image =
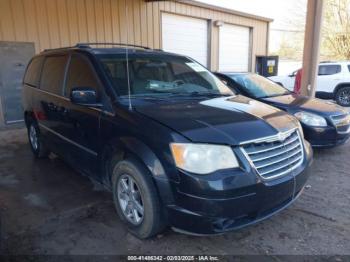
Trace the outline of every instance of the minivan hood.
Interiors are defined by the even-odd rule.
[[[223,97],[211,99],[204,98],[202,99],[182,99],[148,100],[133,106],[137,111],[142,114],[169,127],[194,142],[203,143],[211,143],[235,145],[262,137],[275,135],[279,132],[284,132],[297,126],[295,118],[275,108],[243,96],[234,96],[232,97]]]
[[[311,112],[323,115],[323,116],[327,116],[343,114],[347,113],[346,110],[332,102],[322,100],[314,98],[310,98],[305,96],[301,96],[296,94],[292,94],[288,95],[281,96],[261,99],[265,102],[271,105],[275,106],[279,108],[287,109],[294,112],[302,110]]]

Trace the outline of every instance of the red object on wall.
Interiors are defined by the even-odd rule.
[[[302,69],[299,69],[296,74],[294,87],[294,91],[296,94],[300,94],[301,92],[301,85],[302,73]]]

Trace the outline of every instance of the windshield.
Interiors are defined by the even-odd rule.
[[[242,75],[244,74],[240,75],[230,75],[230,79],[231,78],[244,89],[244,90],[255,98],[262,98],[278,96],[290,94],[290,91],[268,79],[256,74],[250,74]]]
[[[184,57],[180,57],[168,55],[148,54],[139,54],[131,53],[129,56],[129,71],[130,91],[132,96],[159,96],[172,94],[175,95],[207,95],[211,94],[218,95],[233,95],[234,93],[209,71],[199,64]],[[121,96],[128,96],[127,62],[126,64],[125,54],[113,55],[100,55],[99,58],[116,91]]]

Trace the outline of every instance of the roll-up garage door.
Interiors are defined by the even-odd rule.
[[[199,62],[205,66],[209,65],[208,64],[208,25],[207,20],[177,15],[162,13],[162,46],[163,50],[176,53],[182,54],[191,57]]]
[[[251,47],[250,44],[250,28],[246,27],[225,24],[220,27],[219,38],[219,71],[245,72],[249,71],[249,63]]]

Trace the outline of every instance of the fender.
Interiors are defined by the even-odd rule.
[[[121,137],[120,140],[125,149],[137,156],[146,166],[154,177],[157,178],[167,179],[164,169],[159,159],[158,158],[150,148],[144,143],[136,138],[132,137]]]
[[[175,202],[172,193],[172,189],[170,181],[159,159],[151,149],[144,143],[136,138],[132,137],[121,137],[116,141],[114,141],[109,145],[113,145],[119,148],[125,153],[130,153],[136,156],[146,167],[150,172],[156,185],[159,194],[162,202],[167,205]]]

